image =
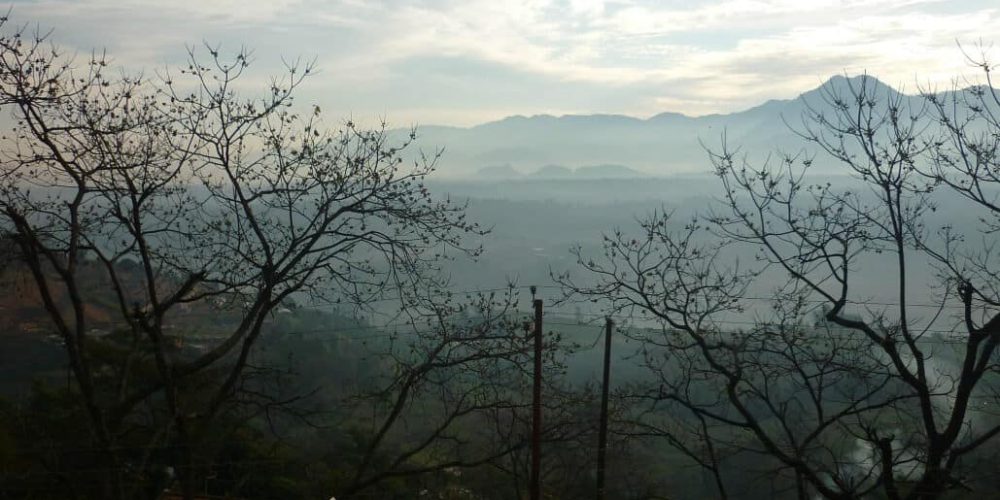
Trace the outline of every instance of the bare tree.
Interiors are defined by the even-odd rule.
[[[333,132],[323,127],[318,106],[300,114],[291,106],[294,90],[312,71],[312,65],[291,64],[283,77],[272,80],[263,96],[244,98],[236,91],[251,59],[245,50],[228,59],[211,46],[206,59],[192,49],[187,67],[152,78],[115,72],[101,53],[80,62],[64,55],[41,34],[10,28],[0,38],[0,105],[10,111],[15,123],[6,138],[0,173],[0,211],[3,231],[16,243],[65,348],[95,444],[102,452],[103,487],[95,496],[118,498],[129,496],[128,483],[140,475],[148,457],[124,456],[120,446],[127,426],[140,409],[154,405],[158,427],[149,444],[164,443],[179,451],[172,464],[182,475],[186,497],[194,495],[197,436],[232,402],[252,351],[271,312],[292,297],[308,294],[316,299],[364,304],[387,294],[413,296],[434,282],[434,268],[443,246],[474,255],[478,250],[463,243],[463,234],[482,232],[465,218],[464,207],[433,198],[422,181],[433,171],[436,154],[408,164],[400,156],[411,140],[393,145],[384,129],[364,130],[349,122]],[[87,277],[97,274],[108,284],[118,336],[99,339],[92,335],[94,296]],[[184,344],[193,325],[212,316],[225,318],[193,348]],[[113,342],[121,351],[109,366],[95,361],[95,349]]]
[[[353,476],[339,493],[351,496],[389,479],[479,467],[499,460],[526,444],[526,437],[518,427],[499,428],[492,425],[494,417],[505,414],[521,415],[530,403],[524,400],[525,388],[529,381],[524,370],[530,363],[530,339],[524,335],[512,310],[517,298],[512,287],[506,295],[482,294],[467,303],[434,300],[411,305],[408,327],[396,333],[390,342],[372,354],[388,365],[384,379],[371,381],[354,401],[359,413],[358,422],[370,421],[371,428],[362,433],[370,437],[363,441]],[[446,297],[449,293],[442,291],[437,297]]]
[[[407,305],[408,323],[371,355],[387,366],[385,375],[366,383],[352,404],[357,413],[356,422],[368,423],[352,475],[336,494],[351,497],[369,494],[391,479],[457,475],[477,469],[486,471],[493,490],[476,493],[502,499],[523,494],[530,429],[533,338],[516,311],[518,295],[514,286],[501,293],[479,293],[460,300],[445,290],[426,295],[428,299]],[[574,414],[589,397],[564,386],[562,361],[571,348],[559,335],[549,332],[544,338],[543,358],[546,404],[542,439],[546,446],[549,477],[555,476],[557,449],[583,434],[592,435],[589,414],[586,419]],[[574,467],[575,474],[588,470]]]
[[[980,398],[991,398],[997,364],[993,355],[1000,340],[1000,312],[995,291],[996,261],[989,238],[994,232],[996,191],[983,187],[995,172],[996,125],[990,118],[996,108],[964,100],[944,106],[938,97],[908,97],[877,85],[874,79],[864,76],[824,86],[822,103],[811,104],[796,131],[822,152],[821,156],[778,154],[758,166],[725,143],[710,155],[724,191],[718,207],[680,229],[668,213],[656,213],[643,220],[637,236],[617,232],[605,238],[603,257],[595,260],[577,253],[586,278],[559,277],[568,294],[607,300],[614,311],[630,310],[661,328],[637,332],[654,383],[632,396],[661,409],[636,419],[636,432],[665,437],[679,450],[712,474],[721,497],[733,492],[736,456],[757,455],[759,471],[789,479],[772,485],[776,489],[788,488],[796,497],[856,498],[875,493],[891,498],[935,498],[958,488],[967,488],[975,454],[1000,431],[1000,427],[978,411]],[[833,160],[853,177],[840,186],[808,175],[817,163]],[[975,203],[962,206],[960,225],[937,217],[938,204],[955,202],[942,183]],[[865,289],[862,273],[873,268],[890,269],[878,290]],[[982,123],[980,135],[955,120],[955,110]],[[961,95],[983,98],[995,94],[980,86]],[[737,264],[741,249],[753,249],[752,264]],[[985,224],[975,228],[975,212]]]

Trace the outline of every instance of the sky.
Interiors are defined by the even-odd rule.
[[[614,0],[382,0],[21,0],[13,3],[11,21],[52,30],[51,40],[80,54],[103,49],[123,67],[150,72],[185,62],[188,47],[219,46],[224,54],[245,47],[253,51],[253,70],[246,84],[249,91],[266,89],[268,77],[279,72],[286,61],[315,61],[317,72],[300,88],[299,101],[319,105],[326,113],[363,120],[384,119],[394,126],[442,125],[468,126],[518,114],[623,114],[643,118],[667,111],[695,115],[740,111],[771,99],[788,99],[815,87],[834,74],[869,73],[896,87],[949,86],[953,79],[975,74],[962,51],[978,54],[980,44],[1000,43],[1000,4],[990,0]]]

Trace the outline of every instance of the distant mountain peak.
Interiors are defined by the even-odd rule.
[[[895,88],[883,82],[873,75],[863,74],[850,76],[848,75],[833,75],[817,87],[800,95],[798,99],[808,99],[821,98],[831,92],[835,94],[848,95],[853,92],[857,92],[864,89],[867,94],[872,94],[878,97],[883,97],[887,94],[894,95],[899,93]]]
[[[644,174],[624,165],[614,164],[604,164],[600,165],[579,166],[573,171],[577,177],[614,179],[619,178],[626,178],[643,177]]]
[[[522,176],[522,173],[508,164],[487,166],[479,169],[476,173],[476,176],[482,178],[514,178]]]
[[[647,121],[658,122],[676,121],[688,119],[691,117],[682,113],[674,112],[667,111],[656,114],[647,119]]]
[[[548,178],[550,177],[561,178],[573,176],[573,170],[567,167],[560,165],[551,164],[545,165],[530,174],[530,175],[536,177],[544,177]]]

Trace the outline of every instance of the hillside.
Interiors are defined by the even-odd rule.
[[[0,269],[0,335],[51,335],[56,333],[36,284],[27,266],[14,258],[9,258],[7,264]],[[77,284],[84,299],[84,316],[89,334],[97,336],[104,335],[123,326],[121,307],[115,294],[106,267],[95,261],[82,261],[77,272]],[[181,304],[171,316],[166,329],[191,334],[205,334],[215,320],[226,316],[226,311],[204,301]],[[124,261],[115,268],[128,297],[143,297],[144,278],[139,267],[131,261]],[[64,285],[54,277],[50,282],[49,288],[56,306],[68,317],[72,317],[71,311],[72,305]],[[163,289],[171,288],[170,280],[164,277]],[[126,307],[142,307],[138,302]]]

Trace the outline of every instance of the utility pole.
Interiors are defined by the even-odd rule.
[[[542,336],[543,300],[534,298],[536,289],[533,285],[531,289],[533,299],[534,315],[534,369],[532,411],[532,455],[530,485],[530,500],[541,500],[540,472],[541,455],[541,393],[542,371]]]
[[[611,348],[611,336],[614,323],[610,317],[606,317],[605,332],[605,341],[603,365],[603,379],[599,431],[598,455],[597,464],[597,500],[603,500],[605,495],[605,473],[607,442],[608,412]]]

